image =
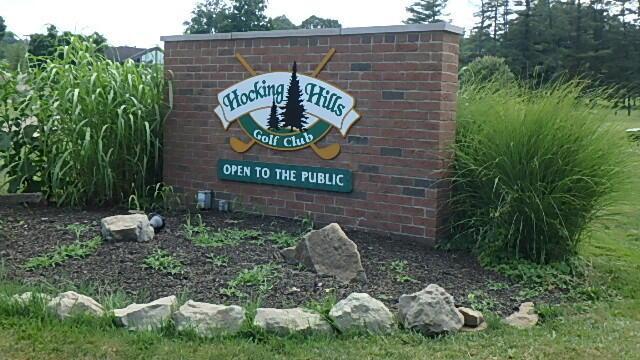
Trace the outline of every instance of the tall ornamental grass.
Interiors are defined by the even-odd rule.
[[[626,181],[626,171],[630,148],[620,131],[611,127],[606,121],[606,113],[597,108],[598,94],[585,95],[584,83],[570,82],[532,90],[516,84],[507,85],[503,83],[467,84],[460,92],[458,114],[458,131],[455,150],[455,175],[453,179],[453,241],[476,250],[484,262],[496,262],[522,258],[541,263],[563,260],[575,254],[585,231],[609,206],[613,195],[621,190]]]
[[[82,205],[126,201],[131,194],[140,196],[161,179],[162,129],[165,110],[163,104],[165,83],[161,67],[135,64],[130,61],[121,64],[110,61],[101,56],[94,44],[74,37],[69,46],[59,49],[55,57],[30,59],[30,66],[16,73],[0,71],[0,161],[6,169],[9,191],[43,191],[49,199],[59,204]]]

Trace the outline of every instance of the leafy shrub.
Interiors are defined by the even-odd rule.
[[[239,244],[243,241],[247,241],[251,239],[256,239],[262,234],[260,231],[251,229],[223,228],[216,231],[207,227],[204,223],[200,214],[196,214],[193,221],[191,215],[185,216],[185,223],[182,227],[184,236],[196,245],[206,247],[234,246]]]
[[[98,236],[90,240],[82,242],[78,240],[70,245],[63,245],[48,253],[41,256],[35,257],[30,259],[25,263],[24,268],[28,270],[51,267],[54,267],[63,263],[70,258],[81,259],[86,257],[95,253],[102,243],[102,238]]]
[[[229,256],[221,255],[207,254],[207,258],[206,261],[216,267],[218,267],[223,268],[228,266],[230,260]]]
[[[233,279],[228,282],[227,286],[220,291],[227,296],[236,296],[240,297],[247,295],[238,288],[242,286],[257,287],[258,293],[263,294],[273,288],[279,276],[280,266],[274,263],[269,263],[267,264],[257,265],[250,269],[244,269]]]
[[[459,98],[458,131],[456,140],[452,203],[454,244],[460,244],[478,250],[484,263],[516,258],[524,258],[539,263],[563,260],[576,253],[577,247],[589,224],[606,210],[612,199],[611,195],[621,190],[624,183],[630,146],[616,129],[607,126],[596,106],[597,98],[584,98],[584,84],[577,81],[536,90],[530,90],[518,85],[506,86],[496,83],[482,85],[470,84],[462,90]]]
[[[495,82],[507,84],[515,82],[515,77],[506,63],[504,58],[492,56],[485,56],[476,59],[460,70],[460,81],[463,87],[468,84],[479,83]]]
[[[167,251],[160,249],[156,249],[153,253],[145,258],[143,262],[143,268],[149,268],[156,271],[166,273],[173,275],[180,274],[184,271],[183,265],[181,261],[177,259]]]
[[[73,233],[77,241],[79,241],[83,234],[89,230],[90,226],[86,224],[74,223],[66,226],[65,228]]]
[[[395,260],[388,264],[388,270],[392,273],[394,278],[396,282],[400,283],[413,282],[418,282],[414,278],[408,275],[408,265],[407,261],[403,260]]]
[[[282,248],[286,248],[295,246],[299,243],[300,236],[295,235],[289,233],[285,231],[275,232],[269,234],[267,238],[270,242],[274,243],[277,247]]]
[[[42,191],[51,200],[60,204],[83,205],[91,203],[125,202],[131,194],[144,194],[150,186],[159,182],[161,174],[161,153],[163,118],[162,103],[165,85],[161,68],[137,65],[130,61],[121,64],[110,61],[100,55],[97,47],[89,41],[72,38],[69,45],[59,49],[55,56],[43,58],[31,58],[32,65],[14,74],[0,68],[0,163],[4,164],[10,192],[25,191]]]

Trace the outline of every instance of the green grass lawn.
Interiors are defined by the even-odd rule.
[[[530,330],[518,330],[504,326],[495,318],[490,318],[490,329],[480,333],[464,333],[433,339],[407,333],[400,333],[386,337],[348,336],[334,338],[304,337],[283,338],[242,336],[204,340],[169,333],[132,333],[116,328],[106,319],[60,322],[48,316],[17,311],[0,310],[0,359],[74,359],[79,358],[124,359],[362,359],[370,358],[409,359],[640,359],[640,190],[628,192],[617,209],[617,215],[607,220],[590,234],[581,250],[582,256],[593,264],[594,272],[590,286],[594,293],[606,287],[616,294],[603,300],[587,301],[564,305],[549,313],[540,325]],[[16,293],[22,289],[13,284],[5,284],[0,289],[0,293]],[[632,127],[640,121],[621,118],[621,126]],[[640,167],[635,170],[636,189],[640,189]]]

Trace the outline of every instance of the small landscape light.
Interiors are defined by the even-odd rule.
[[[212,208],[212,191],[208,190],[202,190],[197,192],[197,208],[203,210],[208,210]]]
[[[148,217],[149,217],[149,221],[151,226],[153,227],[156,232],[164,228],[165,224],[165,219],[159,214],[155,213],[151,213]]]
[[[221,212],[226,212],[230,211],[230,202],[227,200],[219,200],[218,203],[218,210]]]

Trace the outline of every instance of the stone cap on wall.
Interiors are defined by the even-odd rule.
[[[159,39],[166,42],[185,41],[208,40],[251,39],[260,38],[295,37],[314,36],[348,35],[363,34],[390,33],[420,32],[441,31],[458,34],[462,34],[464,29],[446,22],[439,23],[398,25],[345,28],[305,29],[261,31],[221,33],[205,34],[195,34],[181,35],[163,36]]]

